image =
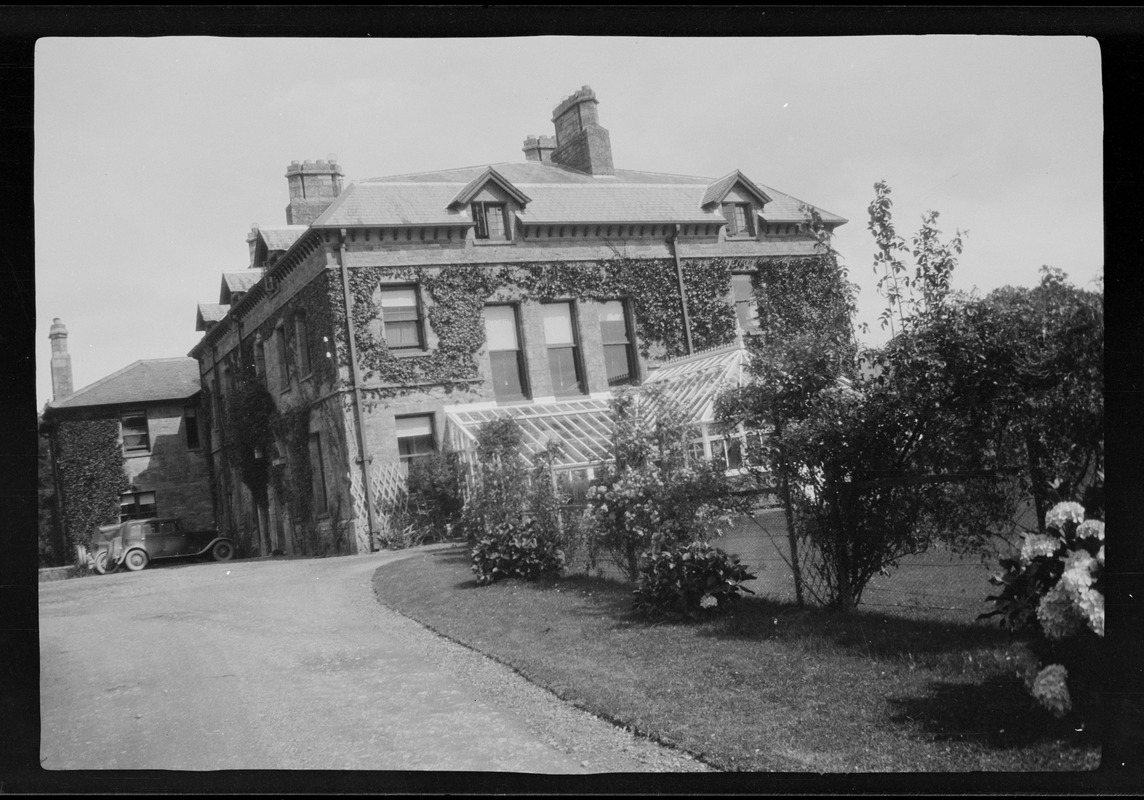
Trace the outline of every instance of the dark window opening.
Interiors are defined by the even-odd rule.
[[[152,518],[157,516],[157,506],[155,492],[136,492],[122,494],[120,498],[120,521]]]
[[[625,302],[616,300],[603,303],[600,310],[601,331],[604,348],[607,378],[609,386],[619,386],[634,383],[637,377],[633,344],[635,339],[631,334],[630,321]]]
[[[129,411],[121,413],[121,426],[124,451],[128,453],[137,452],[146,452],[150,450],[149,434],[146,411]]]
[[[309,449],[312,483],[312,493],[315,514],[326,514],[328,507],[328,500],[321,446],[320,434],[314,433],[309,436]]]
[[[197,409],[193,407],[187,407],[184,412],[184,419],[186,442],[188,449],[197,449],[201,448],[199,425]]]
[[[724,215],[727,220],[727,236],[754,236],[754,228],[750,204],[744,203],[726,203],[722,206]]]
[[[507,221],[506,207],[504,203],[474,202],[472,206],[472,214],[475,225],[475,238],[483,240],[507,240],[509,229]]]

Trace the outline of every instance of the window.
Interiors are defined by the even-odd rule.
[[[266,365],[265,342],[258,338],[254,346],[255,358],[255,368],[256,374],[264,387],[266,384]]]
[[[122,494],[120,498],[120,522],[136,519],[144,519],[156,517],[157,513],[156,497],[154,492],[135,492]]]
[[[312,484],[312,494],[315,514],[327,514],[328,501],[321,446],[320,434],[314,433],[309,436],[309,449]]]
[[[752,284],[752,276],[748,274],[733,274],[731,280],[735,311],[738,319],[739,325],[744,332],[753,332],[758,330],[758,307]]]
[[[634,338],[631,334],[630,323],[626,305],[622,300],[604,302],[600,309],[601,330],[604,349],[608,386],[617,386],[635,383],[637,376],[633,346]]]
[[[307,376],[312,372],[310,344],[305,313],[300,313],[295,316],[295,329],[300,371],[302,376]]]
[[[291,373],[286,330],[284,326],[279,326],[276,331],[276,337],[278,345],[278,354],[281,373],[280,379],[281,383],[281,390],[286,392],[290,387],[290,381]]]
[[[568,302],[543,304],[542,308],[544,328],[553,393],[556,397],[584,393],[577,334],[572,303]]]
[[[149,434],[146,411],[126,411],[121,414],[121,425],[124,453],[141,453],[150,451]]]
[[[184,420],[187,449],[198,449],[201,447],[199,425],[197,409],[193,407],[186,407],[184,413]]]
[[[433,422],[433,417],[428,414],[419,416],[399,417],[395,419],[397,440],[400,462],[406,465],[418,458],[422,458],[433,453],[436,449]]]
[[[750,204],[744,203],[725,203],[722,207],[724,216],[727,220],[727,236],[754,236],[754,230]]]
[[[477,239],[486,240],[505,240],[509,239],[505,204],[501,203],[475,202],[472,206],[472,214],[475,225],[475,235]]]
[[[403,287],[381,287],[381,312],[384,337],[389,349],[424,349],[420,303],[416,287],[407,286]]]
[[[521,399],[526,396],[527,386],[525,375],[523,353],[520,346],[519,326],[516,307],[509,305],[495,305],[485,307],[486,338],[491,362],[494,396],[500,399]]]

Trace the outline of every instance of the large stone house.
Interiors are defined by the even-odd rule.
[[[141,360],[74,392],[66,326],[57,318],[51,326],[53,399],[44,409],[42,431],[51,441],[56,486],[62,498],[63,524],[72,543],[79,543],[91,532],[83,527],[131,519],[164,516],[180,517],[191,528],[211,528],[215,523],[204,430],[201,418],[200,378],[197,361],[186,357]],[[86,506],[100,509],[93,518],[74,510]],[[108,475],[102,460],[122,471],[122,475]]]
[[[205,336],[189,354],[199,362],[218,497],[219,526],[257,550],[362,552],[374,548],[384,523],[384,505],[402,479],[403,465],[446,445],[472,457],[477,426],[490,419],[512,415],[537,447],[555,437],[565,443],[565,469],[589,470],[606,447],[608,399],[621,387],[646,382],[665,363],[686,383],[684,400],[700,414],[710,415],[709,397],[722,381],[742,372],[742,335],[751,333],[758,267],[764,260],[814,258],[819,240],[810,229],[810,207],[733,169],[718,179],[615,169],[608,131],[600,126],[594,91],[585,86],[559,104],[552,114],[555,135],[526,137],[523,161],[362,180],[344,186],[343,168],[333,159],[289,165],[286,226],[251,231],[249,268],[225,275],[219,304],[200,305],[196,323]],[[707,428],[696,444],[708,456],[727,456],[718,436]],[[827,232],[846,220],[815,208]]]

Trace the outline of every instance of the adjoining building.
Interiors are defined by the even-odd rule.
[[[375,548],[384,520],[382,508],[403,480],[405,465],[445,445],[471,452],[480,422],[509,415],[537,433],[537,446],[556,437],[566,444],[564,469],[586,469],[606,451],[606,405],[616,390],[678,373],[680,399],[696,406],[704,455],[735,458],[711,426],[705,399],[722,380],[737,380],[743,364],[742,336],[752,334],[759,265],[771,259],[814,259],[820,242],[810,225],[813,207],[732,170],[719,179],[615,169],[608,131],[600,125],[595,93],[585,86],[559,104],[551,115],[556,135],[525,138],[523,161],[368,179],[346,185],[336,158],[288,166],[287,227],[252,229],[248,269],[226,275],[219,303],[199,306],[196,323],[205,336],[190,354],[200,366],[221,529],[254,551],[357,552]],[[827,233],[847,220],[814,207]]]
[[[200,376],[197,361],[186,357],[140,360],[86,387],[72,392],[71,359],[67,352],[67,327],[57,318],[51,326],[53,399],[44,409],[42,431],[51,441],[56,486],[62,501],[63,524],[72,543],[82,542],[91,525],[158,516],[180,517],[191,528],[211,528],[215,522],[205,436],[201,418]],[[92,508],[95,517],[82,510]]]

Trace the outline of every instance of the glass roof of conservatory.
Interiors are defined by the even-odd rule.
[[[746,371],[748,355],[741,338],[732,344],[703,351],[669,361],[651,374],[645,384],[658,386],[663,389],[663,398],[678,406],[692,422],[703,424],[715,422],[714,402],[719,393],[732,386],[741,386],[747,378]]]
[[[453,448],[466,452],[474,451],[477,443],[477,431],[481,424],[495,419],[512,418],[519,424],[524,435],[526,457],[545,449],[550,441],[556,440],[563,444],[563,454],[557,465],[561,467],[587,466],[609,460],[612,426],[608,399],[585,398],[537,404],[478,408],[455,407],[445,409]]]
[[[608,398],[583,397],[578,399],[506,406],[496,406],[487,404],[446,407],[447,433],[451,446],[471,458],[475,453],[478,429],[484,423],[495,419],[512,418],[519,424],[524,435],[526,457],[545,449],[551,440],[562,442],[563,454],[557,465],[562,468],[589,466],[610,460],[613,425]],[[728,386],[740,385],[745,378],[747,352],[739,339],[733,344],[701,352],[666,362],[651,374],[645,384],[662,387],[664,399],[677,403],[693,422],[701,425],[714,422],[713,402],[718,393]]]

